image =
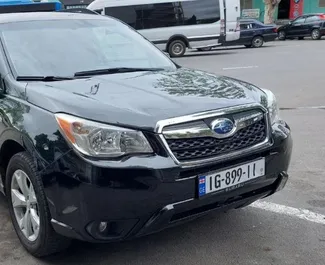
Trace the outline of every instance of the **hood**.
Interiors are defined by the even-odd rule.
[[[30,82],[27,86],[27,97],[29,102],[54,113],[59,112],[67,113],[88,119],[106,123],[120,125],[132,128],[139,128],[152,131],[159,120],[206,111],[229,107],[237,105],[260,102],[263,92],[251,84],[224,76],[218,76],[200,71],[181,68],[175,71],[140,72],[95,76],[91,78],[51,82]]]

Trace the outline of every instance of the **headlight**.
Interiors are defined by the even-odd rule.
[[[276,98],[275,96],[270,90],[266,89],[261,89],[265,92],[266,96],[266,106],[264,107],[267,107],[269,112],[269,116],[270,118],[271,124],[273,124],[280,119],[279,114],[279,110]]]
[[[68,141],[80,152],[86,155],[96,157],[118,157],[127,154],[135,154],[152,153],[153,151],[150,145],[142,132],[119,127],[99,123],[79,118],[65,114],[55,114],[56,119],[63,134]]]

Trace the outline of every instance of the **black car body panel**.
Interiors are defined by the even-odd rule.
[[[182,68],[175,71],[141,72],[101,76],[84,79],[45,83],[29,83],[27,87],[27,98],[30,103],[54,113],[63,111],[81,117],[106,123],[124,125],[128,127],[136,127],[152,131],[159,120],[210,110],[257,102],[261,100],[261,93],[255,86],[232,78],[205,73],[201,71]]]
[[[142,71],[138,72],[91,76],[74,80],[43,82],[38,81],[18,82],[10,70],[4,51],[0,49],[1,96],[0,101],[0,148],[1,183],[5,180],[7,166],[11,156],[18,152],[25,151],[32,157],[40,176],[51,218],[51,222],[55,231],[65,236],[93,242],[118,241],[148,234],[199,216],[214,210],[226,210],[245,206],[260,198],[266,197],[283,188],[288,178],[287,173],[291,158],[292,144],[290,127],[281,118],[271,123],[266,94],[262,90],[249,83],[235,79],[184,68],[179,68],[172,71]],[[263,122],[263,143],[238,150],[237,155],[215,156],[208,161],[186,165],[173,157],[158,125],[161,120],[190,117],[194,120],[184,120],[176,125],[184,126],[193,121],[206,122],[215,119],[232,115],[226,111],[236,106],[239,114],[246,113],[248,106],[257,108]],[[70,144],[60,128],[55,117],[55,113],[65,113],[101,123],[137,129],[142,132],[154,151],[147,154],[137,154],[114,158],[87,156],[81,153]],[[239,185],[232,189],[215,192],[202,197],[198,196],[198,176],[222,170],[253,161],[260,158],[265,158],[265,174],[258,178]],[[79,14],[69,14],[64,12],[55,18],[65,17],[80,20],[98,16]],[[49,15],[40,15],[29,19],[47,20]],[[98,228],[103,221],[108,227],[101,233]],[[252,125],[258,121],[254,118]],[[23,15],[18,18],[23,21]]]
[[[254,37],[258,36],[262,36],[264,40],[264,42],[269,42],[274,41],[277,37],[276,25],[266,25],[254,19],[242,19],[240,22],[240,38],[235,41],[229,42],[226,44],[230,46],[237,45],[248,45],[252,44],[252,41]]]
[[[2,114],[3,121],[8,120],[6,133],[2,133],[0,145],[9,140],[15,140],[33,155],[42,176],[45,191],[51,213],[53,226],[57,232],[67,236],[92,242],[116,241],[148,234],[199,216],[212,210],[221,211],[245,206],[260,198],[273,194],[287,177],[287,172],[291,157],[292,142],[289,127],[282,122],[274,125],[272,129],[272,139],[273,145],[246,156],[187,169],[179,166],[168,155],[163,146],[157,147],[155,156],[130,157],[120,161],[95,160],[83,157],[72,150],[60,132],[52,112],[63,111],[114,124],[115,120],[102,119],[105,109],[112,115],[118,115],[117,120],[132,127],[142,128],[148,131],[147,137],[157,141],[154,131],[155,119],[153,113],[160,118],[172,117],[172,114],[194,113],[203,109],[204,105],[198,109],[198,102],[204,99],[208,106],[214,102],[216,108],[248,103],[254,101],[260,102],[262,93],[253,86],[244,82],[226,78],[227,86],[223,85],[227,92],[222,95],[220,89],[209,95],[207,88],[203,90],[205,94],[202,99],[196,96],[197,102],[187,103],[186,109],[176,111],[183,97],[185,101],[190,94],[171,95],[158,89],[151,100],[143,101],[131,93],[133,88],[127,90],[126,94],[133,98],[138,98],[136,107],[122,107],[114,114],[108,103],[110,96],[117,102],[117,95],[105,93],[104,84],[98,98],[87,95],[93,86],[108,79],[104,76],[83,80],[43,83],[29,83],[26,92],[29,103],[22,98],[5,97],[1,103],[9,107],[7,111],[16,113],[15,117]],[[266,157],[266,176],[230,192],[223,191],[198,199],[197,194],[197,175],[222,169],[259,158]],[[166,106],[175,104],[175,108],[160,109],[150,107],[149,118],[143,110],[139,111],[139,106],[150,105],[153,99],[162,101]],[[105,236],[98,234],[96,229],[102,220],[111,223],[112,228]],[[110,76],[111,79],[124,80],[136,75],[139,80],[148,77],[133,73]],[[150,73],[149,76],[154,83],[166,74]],[[124,95],[119,102],[124,106],[126,100]],[[180,73],[192,73],[187,69],[180,69]],[[205,78],[206,83],[212,77],[209,73]],[[204,84],[203,73],[199,72],[200,79]],[[125,85],[119,85],[121,95]],[[143,90],[148,99],[149,90]],[[113,82],[107,82],[109,88]],[[81,112],[84,106],[87,112]],[[86,116],[89,112],[94,116]],[[103,115],[99,113],[102,107]],[[228,95],[233,94],[233,99]],[[96,106],[93,111],[94,101]],[[40,89],[41,84],[44,89]]]
[[[278,28],[278,32],[284,31],[286,35],[287,38],[289,38],[306,37],[311,36],[312,31],[315,29],[319,29],[321,34],[321,36],[325,35],[325,15],[323,14],[307,14],[297,18],[289,23]]]
[[[60,232],[73,237],[93,242],[114,241],[152,233],[173,225],[199,216],[212,210],[222,211],[247,205],[259,198],[265,197],[274,193],[282,181],[286,181],[288,168],[291,156],[292,139],[276,124],[273,129],[275,143],[272,148],[251,155],[247,157],[197,168],[183,169],[176,167],[172,160],[163,157],[145,158],[133,158],[124,165],[116,169],[112,168],[106,163],[94,166],[87,163],[72,151],[61,157],[46,170],[43,177],[48,200],[56,204],[50,204],[54,227]],[[260,156],[266,157],[267,168],[265,177],[261,178],[257,181],[230,192],[220,192],[198,199],[198,195],[196,175],[224,168],[259,158]],[[101,236],[95,231],[101,221],[112,223],[111,231],[105,237]]]

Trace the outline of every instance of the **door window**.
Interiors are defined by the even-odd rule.
[[[149,29],[167,27],[175,26],[179,25],[179,20],[174,3],[162,3],[160,4],[152,4],[144,5],[142,6],[143,16],[143,28],[145,29]]]
[[[197,1],[184,1],[180,2],[180,10],[179,8],[180,15],[183,19],[183,24],[187,25],[206,24],[218,22],[220,19],[220,15],[219,0],[201,0]]]
[[[141,22],[142,14],[142,9],[138,6],[123,6],[121,7],[106,7],[105,10],[105,15],[110,16],[117,18],[126,23],[130,26],[137,30],[142,28],[142,20]]]
[[[305,22],[305,17],[300,17],[302,18],[297,18],[297,19],[293,21],[293,25],[297,24],[301,24]]]

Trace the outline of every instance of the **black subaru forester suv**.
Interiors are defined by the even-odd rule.
[[[83,14],[54,13],[1,14],[0,21],[1,43],[0,56],[1,92],[0,103],[1,117],[0,146],[1,190],[6,196],[13,225],[22,244],[33,255],[39,257],[60,251],[68,246],[71,238],[94,242],[112,242],[145,235],[194,218],[214,210],[225,210],[243,207],[282,189],[287,182],[292,146],[289,126],[279,117],[276,99],[270,91],[236,79],[183,68],[173,62],[147,40],[128,26],[113,18]]]

